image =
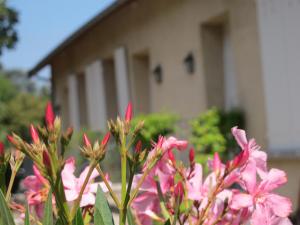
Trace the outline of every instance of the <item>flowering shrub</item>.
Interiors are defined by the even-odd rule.
[[[153,143],[151,149],[142,149],[143,143],[137,139],[143,128],[142,120],[132,128],[132,105],[128,105],[124,119],[118,118],[114,121],[109,121],[109,131],[100,142],[91,143],[87,135],[83,134],[83,145],[80,149],[83,156],[89,160],[89,164],[77,178],[75,174],[75,158],[64,158],[73,133],[71,127],[65,132],[61,132],[61,120],[54,115],[50,102],[46,108],[45,127],[38,127],[30,126],[32,142],[28,143],[15,134],[8,135],[8,139],[13,146],[13,151],[7,151],[0,143],[0,167],[1,175],[10,165],[12,173],[8,188],[3,181],[4,177],[0,177],[0,224],[13,225],[14,221],[11,211],[18,212],[20,217],[24,219],[24,224],[79,224],[112,225],[114,222],[111,211],[106,199],[106,193],[110,195],[119,212],[119,224],[140,225],[162,224],[183,225],[247,224],[262,225],[291,224],[288,217],[291,212],[291,204],[290,200],[272,192],[287,182],[286,174],[280,170],[267,168],[267,154],[262,151],[253,139],[247,140],[245,132],[237,127],[232,128],[232,133],[241,149],[240,153],[226,163],[222,163],[217,152],[207,163],[211,173],[203,179],[202,165],[195,162],[195,153],[193,149],[189,149],[187,141],[178,140],[173,137],[166,137],[160,136],[157,143]],[[108,175],[103,172],[101,165],[106,153],[110,136],[113,136],[121,159],[121,198],[114,191]],[[23,206],[11,200],[11,190],[16,174],[26,154],[34,163],[33,169],[34,174],[24,179],[23,184],[26,189],[27,206]],[[189,163],[186,167],[183,162],[177,161],[174,154],[174,150],[183,151],[189,150]]]

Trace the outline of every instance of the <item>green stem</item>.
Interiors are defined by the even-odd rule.
[[[10,201],[11,193],[13,185],[17,172],[17,171],[16,169],[12,169],[12,173],[10,179],[8,188],[6,194],[6,201],[8,202]]]
[[[121,209],[121,205],[119,200],[115,193],[112,189],[103,172],[99,164],[96,168],[98,172],[106,186],[109,191],[110,194],[116,205],[119,210]]]
[[[133,191],[133,193],[132,193],[129,201],[128,204],[130,206],[132,202],[137,195],[141,186],[153,167],[156,163],[155,161],[150,164],[149,165],[144,172],[137,185]]]
[[[121,145],[121,182],[122,186],[121,191],[121,202],[120,221],[119,225],[125,225],[126,221],[126,217],[127,207],[125,204],[126,192],[127,192],[126,190],[127,182],[126,184],[127,166],[127,151],[126,147],[125,138],[123,138]]]
[[[58,211],[58,215],[59,219],[64,223],[62,224],[71,224],[70,216],[69,212],[69,208],[67,203],[65,195],[64,190],[63,184],[61,178],[59,177],[54,184],[52,180],[50,182],[56,202],[57,207]]]
[[[165,200],[161,189],[159,181],[155,180],[157,181],[155,181],[158,194],[160,205],[162,213],[162,214],[166,220],[169,219],[171,219],[170,215],[167,209],[165,204]]]
[[[79,195],[77,199],[76,199],[72,209],[71,212],[71,218],[73,219],[77,211],[77,209],[79,205],[82,198],[82,196],[87,185],[91,175],[96,166],[96,164],[95,163],[91,163],[89,169],[89,170],[83,184],[79,193]]]

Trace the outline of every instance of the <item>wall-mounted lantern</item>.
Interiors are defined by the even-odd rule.
[[[189,74],[193,74],[195,70],[195,61],[194,56],[191,52],[189,53],[188,53],[186,57],[185,57],[183,61],[184,65],[185,68],[187,73]]]
[[[153,74],[157,83],[161,83],[163,78],[161,77],[163,76],[162,72],[162,68],[160,64],[159,64],[154,68],[153,73]]]

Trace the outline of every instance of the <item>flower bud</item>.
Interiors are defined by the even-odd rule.
[[[38,142],[39,144],[40,139],[39,141],[39,137],[38,134],[34,126],[31,124],[30,127],[30,131],[31,137],[33,141],[33,143],[37,144]]]
[[[249,158],[249,150],[247,149],[245,149],[241,151],[233,160],[233,166],[234,168],[242,166],[246,163]]]
[[[184,189],[183,185],[181,181],[179,181],[175,187],[174,192],[176,199],[179,198],[179,202],[181,202],[184,194]]]
[[[176,160],[174,154],[172,150],[168,150],[168,154],[169,160],[173,163],[171,164],[176,164]]]
[[[83,135],[83,141],[85,146],[87,147],[91,147],[91,145],[90,141],[85,133]]]
[[[18,143],[13,136],[9,135],[7,135],[7,140],[12,144],[16,146],[18,145]]]
[[[65,134],[68,139],[72,139],[71,138],[73,134],[73,130],[74,132],[73,127],[68,127],[68,128]]]
[[[130,101],[127,106],[126,112],[125,115],[125,120],[126,122],[130,122],[132,118],[132,105]]]
[[[142,147],[142,143],[141,140],[139,140],[136,145],[135,148],[135,153],[137,153],[137,154],[141,152]]]
[[[189,158],[190,164],[193,164],[195,161],[195,151],[192,147],[189,152]]]
[[[51,102],[48,102],[46,107],[45,114],[45,121],[48,128],[52,128],[54,124],[54,120],[55,118],[52,105]]]
[[[5,153],[5,150],[4,145],[1,141],[0,144],[0,157],[3,157]]]
[[[101,144],[102,147],[105,148],[110,138],[110,132],[107,132],[102,141]]]
[[[49,154],[45,149],[43,152],[43,163],[47,169],[50,169],[51,167],[51,160]]]
[[[214,153],[213,164],[213,169],[215,173],[219,173],[221,168],[221,162],[218,152],[216,152]]]

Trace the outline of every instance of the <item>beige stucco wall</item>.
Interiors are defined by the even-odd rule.
[[[238,86],[238,93],[240,97],[241,107],[245,110],[247,119],[247,128],[250,134],[256,136],[259,142],[265,145],[264,100],[262,93],[261,71],[259,49],[257,37],[256,10],[254,1],[244,0],[229,1],[225,0],[213,0],[205,1],[193,0],[185,1],[177,0],[153,1],[141,0],[132,2],[104,20],[79,38],[52,61],[52,69],[55,80],[60,80],[59,83],[64,83],[63,76],[72,73],[81,73],[87,64],[99,58],[111,58],[114,50],[119,46],[125,46],[128,51],[128,62],[131,87],[134,87],[132,62],[134,54],[138,54],[146,51],[149,56],[151,70],[159,63],[163,66],[163,81],[160,85],[155,82],[154,77],[150,75],[150,111],[158,111],[165,110],[178,113],[184,118],[192,118],[207,108],[206,95],[205,76],[203,68],[203,59],[200,28],[203,24],[222,14],[228,14],[232,39]],[[183,58],[190,52],[194,53],[196,64],[196,70],[194,75],[187,74],[183,65]],[[131,95],[134,101],[135,89],[131,88]]]

